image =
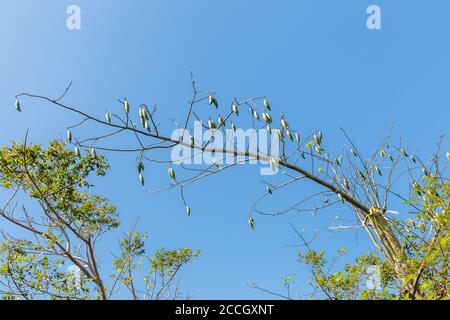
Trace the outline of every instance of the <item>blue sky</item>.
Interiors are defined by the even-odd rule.
[[[264,95],[268,96],[274,109],[285,112],[294,126],[308,133],[320,128],[333,150],[339,150],[346,143],[338,127],[343,126],[362,150],[373,151],[392,126],[394,139],[401,139],[414,152],[425,157],[430,155],[440,134],[448,134],[450,91],[450,44],[448,40],[450,3],[444,0],[422,1],[349,0],[345,1],[260,1],[181,1],[86,1],[31,1],[17,0],[0,2],[0,120],[0,145],[19,139],[30,129],[30,141],[45,143],[54,137],[65,137],[65,128],[75,122],[72,115],[37,101],[24,100],[22,114],[14,112],[14,96],[22,91],[57,97],[71,80],[74,84],[65,102],[102,117],[105,111],[118,108],[117,99],[126,96],[131,103],[158,103],[162,124],[170,126],[169,117],[180,117],[191,94],[190,75],[192,70],[200,87],[215,90],[220,101]],[[288,223],[307,230],[322,229],[332,224],[334,216],[349,213],[340,207],[328,210],[313,218],[311,214],[293,215],[276,218],[257,217],[257,230],[249,232],[246,220],[253,201],[265,191],[257,167],[244,166],[193,185],[186,193],[193,212],[188,220],[177,191],[150,195],[137,183],[134,156],[112,155],[108,157],[114,168],[107,177],[96,181],[96,192],[112,199],[120,210],[124,228],[139,216],[139,229],[149,233],[148,250],[186,246],[202,250],[201,256],[182,273],[183,286],[196,298],[270,298],[265,294],[247,287],[248,281],[276,291],[283,291],[280,278],[286,275],[296,275],[296,281],[305,294],[304,282],[309,273],[296,262],[296,248],[288,246],[299,242]],[[334,250],[343,245],[349,245],[357,254],[371,249],[365,235],[352,232],[333,234],[323,232],[316,243],[318,249]],[[150,167],[146,171],[147,187],[157,188],[168,184],[166,168]],[[75,3],[81,7],[82,30],[67,30],[66,25],[66,7]],[[372,4],[380,5],[382,12],[382,30],[368,30],[366,8]],[[276,199],[275,207],[306,192],[310,186],[298,185]],[[104,271],[108,271],[108,258],[119,232],[102,242]]]

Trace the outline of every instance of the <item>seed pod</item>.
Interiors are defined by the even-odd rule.
[[[343,204],[345,203],[345,201],[343,197],[340,193],[338,193],[338,197]]]
[[[191,134],[190,139],[192,148],[193,147],[195,146],[195,140],[193,136]]]
[[[96,151],[95,148],[91,148],[91,154],[93,157],[97,157]]]
[[[217,128],[215,123],[211,118],[210,120],[209,118],[208,123],[210,129],[215,129]]]
[[[248,220],[248,223],[251,229],[254,230],[255,228],[255,222],[253,218],[251,216]]]
[[[302,150],[301,154],[300,154],[303,159],[306,159],[305,154]]]
[[[148,131],[150,131],[150,127],[148,121],[144,120],[144,128]]]
[[[220,125],[223,126],[221,125],[225,126],[225,120],[220,116],[219,115],[218,120],[219,125]]]
[[[375,166],[375,169],[380,176],[382,176],[381,170],[380,170],[378,166]]]
[[[265,99],[264,98],[263,103],[265,108],[270,111],[271,109],[269,102]]]
[[[281,139],[283,138],[283,134],[282,130],[278,129],[276,129],[277,131],[278,138]]]
[[[168,172],[169,176],[173,179],[175,180],[176,178],[174,169],[171,167],[169,167]]]
[[[81,157],[79,156],[81,155],[78,147],[76,147],[75,146],[74,151],[77,157]]]
[[[316,134],[315,133],[313,137],[317,144],[320,145],[322,141],[322,135],[320,131]]]
[[[232,122],[231,127],[234,133],[235,131],[236,133],[236,127]]]
[[[413,162],[416,163],[416,160],[414,156],[412,154],[410,157]]]
[[[111,119],[109,113],[105,113],[105,118],[106,122],[110,124],[111,123]]]
[[[361,178],[364,182],[366,180],[366,176],[358,169],[356,169],[358,174]]]
[[[272,130],[270,126],[268,124],[266,127],[269,134],[271,135],[272,134]]]
[[[145,170],[144,163],[143,165],[142,161],[139,161],[136,166],[137,166],[138,173],[140,173]]]
[[[214,96],[210,95],[209,98],[209,105],[214,104],[214,105],[216,108],[217,110],[218,106],[218,102]]]
[[[316,152],[320,153],[325,150],[319,145],[316,145],[315,148]]]
[[[144,186],[145,182],[144,177],[140,172],[139,176],[139,179],[142,186]]]
[[[339,166],[342,164],[343,156],[342,155],[340,156],[339,157],[335,159],[336,164]]]
[[[289,126],[286,120],[282,117],[281,120],[281,124],[283,128],[288,129],[289,127]]]
[[[351,147],[350,151],[352,154],[353,155],[356,157],[358,156],[357,152],[352,148]]]
[[[297,143],[301,142],[300,141],[300,135],[297,133],[295,133],[295,138]]]
[[[186,213],[189,218],[191,211],[191,210],[189,206],[186,206]]]
[[[125,98],[123,104],[124,106],[124,110],[127,115],[129,114],[130,108],[130,107],[128,102]]]
[[[408,157],[409,156],[404,149],[401,149],[401,153],[404,157]]]
[[[253,110],[253,115],[255,119],[259,121],[260,120],[258,112],[255,110]]]
[[[326,197],[325,196],[324,201],[325,204],[329,203],[329,201],[328,197]]]
[[[268,186],[266,186],[266,191],[267,189],[268,194],[272,194],[272,189]]]
[[[70,130],[68,130],[67,133],[67,139],[70,144],[72,141],[72,134]]]
[[[20,103],[18,99],[16,99],[15,103],[15,107],[16,111],[21,112],[21,107]]]
[[[389,154],[389,158],[391,162],[394,162],[394,160],[391,154]]]
[[[293,141],[293,137],[292,133],[288,130],[286,132],[288,136],[291,141],[292,143]]]
[[[384,150],[380,150],[379,154],[380,152],[380,157],[384,158],[386,155],[385,151]]]
[[[270,115],[267,113],[263,112],[262,115],[264,121],[269,124],[272,123],[272,119]]]
[[[446,156],[449,161],[450,161],[450,152],[446,152]]]
[[[232,112],[236,114],[237,117],[239,114],[238,108],[236,104],[233,103],[231,106]]]

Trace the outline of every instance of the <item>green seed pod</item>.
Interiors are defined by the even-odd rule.
[[[270,159],[270,165],[272,170],[275,171],[275,168],[278,167],[279,167],[279,165],[274,159]]]
[[[251,216],[248,220],[248,223],[251,229],[254,230],[255,228],[255,222],[253,218]]]
[[[281,124],[283,128],[288,129],[289,127],[289,126],[286,120],[282,117],[281,120]]]
[[[414,156],[412,154],[410,157],[413,162],[416,163],[416,160]]]
[[[266,191],[267,189],[268,194],[272,194],[273,193],[271,188],[268,186],[266,186]]]
[[[450,161],[450,152],[446,152],[446,156],[449,161]]]
[[[338,197],[340,201],[341,201],[344,205],[345,201],[343,197],[340,193],[338,193]]]
[[[76,147],[75,146],[74,151],[77,157],[80,157],[81,155],[78,147]]]
[[[344,178],[344,186],[346,190],[350,190],[350,187],[347,179]]]
[[[72,134],[70,130],[68,130],[67,133],[67,139],[70,144],[72,141]]]
[[[95,148],[91,148],[91,154],[93,157],[97,157],[96,151]]]
[[[125,99],[123,103],[124,106],[124,110],[127,116],[129,114],[130,108],[128,101]]]
[[[272,134],[272,130],[270,126],[268,124],[266,127],[269,134],[271,135]]]
[[[195,140],[193,136],[191,134],[190,139],[191,143],[191,147],[194,147],[195,145]]]
[[[169,167],[168,172],[169,176],[173,179],[175,180],[176,178],[174,169],[171,167]]]
[[[360,176],[363,181],[367,180],[366,179],[366,176],[358,169],[357,168],[357,172],[359,176]]]
[[[271,109],[271,107],[269,103],[265,98],[263,101],[263,103],[265,108],[270,111]]]
[[[209,98],[209,105],[215,104],[214,105],[216,108],[217,110],[218,106],[218,102],[214,96],[210,95]]]
[[[144,121],[144,128],[148,131],[150,131],[150,127],[148,122],[145,120]]]
[[[316,145],[315,148],[316,152],[320,153],[325,150],[319,145]]]
[[[385,151],[384,150],[380,150],[379,155],[380,153],[380,157],[384,158],[386,155]]]
[[[291,141],[292,142],[293,142],[293,138],[294,140],[292,133],[288,130],[287,129],[286,133]]]
[[[300,141],[300,135],[297,133],[295,133],[295,138],[297,143],[301,142]]]
[[[136,166],[138,171],[138,173],[140,173],[145,170],[144,163],[143,165],[142,161],[139,161]]]
[[[350,152],[351,152],[353,156],[357,157],[358,155],[356,151],[352,148],[351,147]]]
[[[208,123],[210,129],[215,129],[217,128],[215,123],[211,118],[210,120],[209,118]]]
[[[15,107],[16,111],[21,112],[21,107],[20,103],[18,99],[16,99],[15,103]]]
[[[111,123],[111,119],[109,113],[107,113],[106,112],[105,117],[106,122],[110,124]]]
[[[232,112],[236,114],[237,117],[239,115],[239,113],[237,105],[233,103],[231,107]]]
[[[255,110],[253,110],[253,115],[255,119],[259,121],[260,120],[258,112]]]
[[[220,116],[219,115],[218,120],[219,125],[224,126],[225,126],[225,120]]]
[[[322,141],[322,135],[320,131],[316,134],[315,133],[313,137],[317,144],[320,145]]]
[[[380,170],[378,166],[375,166],[375,169],[380,176],[382,176],[381,170]]]
[[[186,206],[186,213],[189,218],[191,211],[191,210],[189,206]]]
[[[144,186],[145,182],[144,176],[140,173],[139,176],[139,180],[142,186]]]
[[[235,131],[236,133],[236,127],[232,122],[231,127],[234,133]]]
[[[408,157],[409,156],[404,149],[401,149],[401,153],[404,157]]]

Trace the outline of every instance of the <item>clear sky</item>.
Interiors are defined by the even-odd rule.
[[[14,112],[14,96],[24,91],[57,97],[72,79],[73,85],[66,102],[103,118],[104,111],[118,108],[117,99],[126,96],[131,103],[159,103],[163,124],[170,125],[168,118],[181,115],[191,94],[190,75],[191,70],[200,86],[217,92],[220,101],[267,95],[275,109],[287,113],[292,126],[309,133],[321,128],[329,146],[338,151],[346,143],[338,127],[343,126],[362,150],[373,151],[392,126],[396,142],[400,138],[414,152],[427,158],[440,134],[448,134],[450,91],[450,2],[446,0],[395,1],[367,0],[205,1],[168,0],[100,1],[84,0],[32,1],[0,1],[0,145],[19,139],[30,129],[30,141],[45,143],[54,137],[65,137],[65,128],[74,122],[73,115],[36,101],[24,100],[22,115]],[[151,195],[137,181],[134,156],[108,155],[113,168],[108,176],[97,181],[95,191],[113,200],[120,210],[124,229],[139,216],[139,229],[149,233],[148,253],[160,247],[171,248],[186,246],[202,250],[201,256],[182,273],[183,286],[195,298],[271,298],[248,287],[249,281],[276,291],[282,291],[281,276],[294,275],[302,293],[307,293],[304,282],[309,273],[295,260],[298,240],[288,222],[302,229],[322,231],[315,248],[333,250],[348,244],[357,254],[371,249],[365,234],[352,232],[333,234],[322,230],[333,223],[333,217],[347,213],[342,207],[327,210],[314,217],[310,214],[292,215],[277,218],[257,217],[257,229],[251,233],[246,222],[249,211],[255,199],[265,191],[258,167],[244,166],[196,184],[186,191],[193,214],[188,220],[177,191]],[[168,184],[166,169],[148,167],[146,180],[148,188],[157,188]],[[381,6],[382,30],[368,30],[366,9],[371,3]],[[81,7],[81,30],[68,30],[66,9],[72,3]],[[114,250],[119,231],[101,243],[103,251],[102,267],[108,272],[109,251]],[[271,205],[280,206],[307,191],[308,185],[297,185]],[[0,228],[7,228],[2,221]]]

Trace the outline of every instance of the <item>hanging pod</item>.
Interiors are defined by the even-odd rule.
[[[139,176],[139,180],[142,186],[144,186],[145,182],[144,177],[140,172]]]
[[[93,157],[97,157],[96,151],[95,148],[91,148],[91,154]]]
[[[414,156],[412,154],[410,157],[413,162],[416,163],[416,160]]]
[[[16,111],[21,112],[21,107],[20,103],[18,99],[16,99],[15,103],[15,107]]]
[[[254,230],[255,228],[255,222],[253,218],[251,216],[248,220],[248,223],[251,229]]]
[[[352,148],[351,147],[350,152],[351,152],[353,156],[357,157],[358,156],[356,151]]]
[[[378,166],[375,166],[375,169],[380,176],[382,176],[381,170],[380,170]]]
[[[263,111],[262,116],[264,121],[269,124],[272,123],[272,119],[270,115],[268,113],[264,112]]]
[[[286,133],[291,141],[292,143],[294,139],[292,133],[288,130],[287,129]]]
[[[214,96],[210,95],[209,98],[209,105],[212,105],[213,104],[217,110],[218,106],[218,102]]]
[[[300,141],[300,135],[297,133],[295,133],[295,138],[297,143],[301,142]]]
[[[236,133],[236,127],[232,122],[231,127],[234,133],[235,131]]]
[[[446,156],[449,161],[450,161],[450,152],[446,152]]]
[[[77,157],[81,157],[79,156],[81,155],[78,147],[76,147],[75,146],[74,151]]]
[[[145,168],[143,163],[141,162],[143,161],[139,161],[136,166],[137,166],[138,173],[142,173],[140,172],[144,171]]]
[[[266,189],[268,193],[268,194],[272,194],[272,189],[267,185],[266,184]]]
[[[231,108],[232,112],[236,114],[237,117],[239,114],[238,108],[236,104],[232,103]]]
[[[176,179],[175,172],[173,168],[171,167],[169,167],[168,172],[169,175],[172,179]]]
[[[191,210],[189,206],[186,206],[185,209],[186,209],[186,213],[189,218],[191,211]]]
[[[220,115],[218,118],[218,122],[220,126],[225,125],[225,121]]]
[[[255,110],[253,110],[253,115],[255,119],[259,121],[260,120],[258,112]]]
[[[263,101],[264,106],[267,110],[271,111],[271,107],[269,103],[265,98]]]
[[[340,193],[338,193],[338,197],[343,204],[345,203],[345,201],[343,197]]]
[[[289,126],[286,120],[282,117],[281,120],[281,124],[283,128],[288,129],[289,127]]]
[[[210,129],[215,129],[217,128],[215,123],[211,118],[210,120],[209,118],[208,123]]]
[[[123,107],[124,105],[124,110],[127,116],[129,114],[130,108],[128,101],[125,99],[124,98]]]
[[[319,145],[316,145],[315,148],[316,152],[320,153],[325,150]]]
[[[68,130],[67,133],[67,139],[70,144],[72,141],[72,134],[70,130]]]

